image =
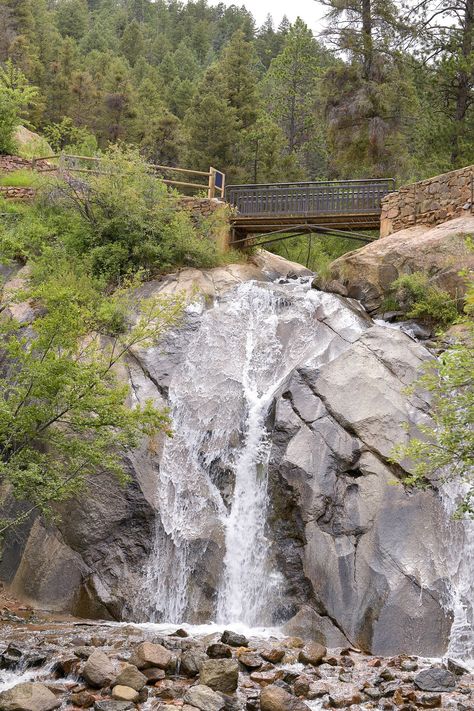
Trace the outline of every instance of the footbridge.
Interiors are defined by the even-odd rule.
[[[372,241],[373,237],[363,234],[362,230],[380,230],[381,199],[395,190],[395,179],[381,179],[244,185],[228,185],[225,189],[225,200],[236,209],[232,220],[234,245],[239,246],[261,244],[299,234],[318,233],[328,233],[352,238],[361,241]]]

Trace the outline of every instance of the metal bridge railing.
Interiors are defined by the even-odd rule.
[[[395,190],[395,180],[391,178],[385,179],[312,182],[259,185],[228,185],[225,192],[227,202],[237,208],[239,215],[252,217],[261,215],[288,216],[308,216],[320,214],[342,214],[379,213],[381,209],[381,201],[384,196]]]

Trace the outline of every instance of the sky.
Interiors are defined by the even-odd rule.
[[[234,4],[238,6],[244,5],[255,17],[258,25],[262,24],[269,13],[274,17],[276,27],[280,22],[285,13],[290,21],[294,21],[299,15],[314,32],[319,31],[320,27],[320,18],[324,14],[324,10],[321,5],[313,0],[210,0],[210,4],[216,5],[220,2],[224,1],[226,5]]]

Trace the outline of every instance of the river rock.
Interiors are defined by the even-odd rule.
[[[155,667],[151,667],[143,670],[143,674],[147,680],[147,683],[152,684],[165,678],[165,671],[161,669]]]
[[[161,645],[148,642],[143,642],[135,648],[130,658],[130,663],[134,665],[139,669],[145,669],[151,667],[166,669],[170,663],[172,658],[171,652]]]
[[[72,693],[70,697],[71,704],[78,707],[83,708],[89,708],[93,706],[95,702],[95,696],[89,692],[85,691],[79,691],[81,692]]]
[[[128,686],[118,685],[113,687],[112,693],[112,697],[118,700],[134,702],[138,701],[139,697],[139,692],[132,688]]]
[[[298,658],[299,661],[305,664],[310,664],[316,666],[321,662],[326,655],[327,651],[326,647],[321,645],[316,642],[313,642],[306,645],[300,652]]]
[[[195,708],[200,709],[200,711],[222,711],[225,706],[225,702],[221,695],[217,693],[207,686],[199,683],[198,685],[191,687],[184,696],[184,702]]]
[[[457,676],[460,676],[471,673],[467,666],[466,666],[458,660],[453,659],[449,657],[446,661],[446,665],[449,671],[450,671]]]
[[[358,689],[354,686],[345,685],[340,689],[333,689],[329,694],[329,702],[331,707],[340,708],[350,707],[357,704],[360,704],[362,700],[362,696]]]
[[[431,667],[431,668],[424,670],[417,674],[414,680],[415,686],[424,691],[433,692],[453,691],[456,686],[456,676],[451,671],[437,667]]]
[[[120,685],[130,687],[138,692],[147,684],[148,677],[139,671],[136,666],[130,664],[125,667],[122,670],[113,682],[112,686],[116,686]]]
[[[284,689],[274,685],[270,685],[262,689],[260,696],[260,703],[261,711],[308,711],[309,707],[307,704],[293,696]]]
[[[231,693],[235,691],[238,685],[239,668],[238,661],[231,659],[209,659],[203,662],[200,671],[200,683],[209,687],[215,691],[220,691],[226,693]]]
[[[244,652],[238,655],[238,660],[246,669],[251,670],[259,669],[263,663],[262,659],[259,654],[248,652]]]
[[[191,678],[197,676],[203,663],[208,659],[207,655],[203,652],[199,650],[188,650],[181,655],[180,671],[186,676]]]
[[[11,669],[16,667],[20,662],[24,656],[23,651],[13,644],[9,644],[7,648],[3,652],[0,656],[0,668],[7,669]]]
[[[224,644],[220,642],[210,644],[206,651],[208,657],[215,659],[224,658],[232,658],[232,649],[228,644]]]
[[[271,663],[276,664],[282,661],[282,660],[285,655],[285,651],[283,648],[276,646],[272,647],[268,647],[260,651],[261,657],[266,661]]]
[[[95,702],[94,707],[95,711],[130,711],[135,709],[134,702],[111,699],[106,699],[104,700],[100,700]]]
[[[17,685],[12,688],[0,693],[0,711],[51,711],[61,705],[60,700],[44,685],[40,683],[25,682]]]
[[[87,682],[93,687],[99,688],[107,686],[115,676],[115,666],[105,653],[99,650],[95,650],[89,657],[85,663],[83,668],[82,675]]]
[[[223,631],[221,638],[221,642],[232,647],[248,647],[248,642],[247,638],[243,635],[237,633],[230,630]]]

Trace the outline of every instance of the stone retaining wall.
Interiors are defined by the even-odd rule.
[[[222,249],[226,249],[229,246],[231,238],[231,231],[230,218],[232,209],[229,204],[216,198],[211,199],[186,196],[179,198],[179,206],[190,213],[192,221],[198,225],[203,219],[207,219],[214,215],[222,214],[222,224],[215,229],[216,239]]]
[[[397,192],[391,193],[382,199],[381,226],[380,236],[384,237],[403,229],[418,224],[436,225],[452,218],[461,216],[474,210],[473,202],[474,180],[474,166],[467,167],[402,187]]]
[[[34,188],[20,187],[11,187],[5,186],[0,188],[0,196],[7,199],[23,201],[32,200],[34,197],[36,192]]]

